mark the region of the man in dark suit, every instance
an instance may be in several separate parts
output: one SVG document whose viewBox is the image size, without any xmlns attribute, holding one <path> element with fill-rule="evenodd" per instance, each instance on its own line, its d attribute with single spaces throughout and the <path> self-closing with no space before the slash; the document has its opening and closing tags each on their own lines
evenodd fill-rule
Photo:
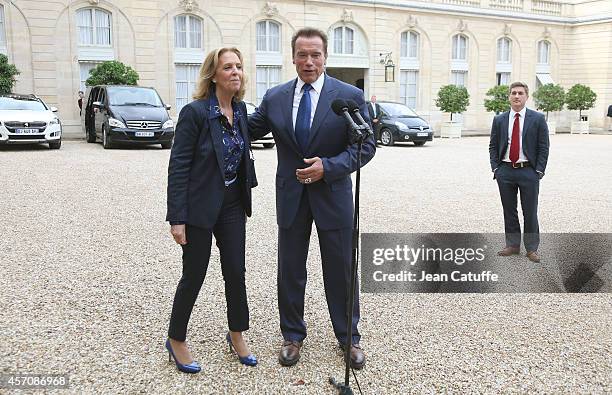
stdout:
<svg viewBox="0 0 612 395">
<path fill-rule="evenodd" d="M 284 339 L 278 361 L 284 366 L 294 365 L 299 359 L 302 342 L 306 336 L 306 326 L 304 320 L 304 297 L 306 281 L 306 263 L 313 219 L 316 226 L 319 240 L 326 298 L 334 332 L 341 347 L 351 344 L 351 364 L 355 368 L 362 368 L 366 358 L 359 344 L 360 337 L 357 327 L 359 319 L 359 293 L 356 289 L 351 343 L 347 342 L 347 299 L 351 275 L 351 247 L 353 204 L 351 173 L 357 169 L 357 146 L 349 143 L 349 130 L 344 119 L 330 109 L 332 101 L 338 98 L 351 99 L 358 103 L 363 117 L 369 121 L 368 114 L 362 91 L 325 74 L 324 69 L 327 53 L 327 35 L 318 29 L 304 28 L 296 32 L 292 39 L 293 60 L 298 75 L 296 79 L 269 89 L 257 110 L 249 119 L 250 134 L 256 139 L 272 131 L 277 147 L 278 163 L 276 178 L 276 199 L 278 232 L 278 297 L 281 331 Z M 362 164 L 366 164 L 375 154 L 374 140 L 370 136 L 363 145 Z"/>
<path fill-rule="evenodd" d="M 506 239 L 506 247 L 497 253 L 501 256 L 507 256 L 520 254 L 521 231 L 517 210 L 517 192 L 520 191 L 521 205 L 524 218 L 524 242 L 528 258 L 534 262 L 541 262 L 537 251 L 539 244 L 539 228 L 537 212 L 540 179 L 544 176 L 549 153 L 549 137 L 547 125 L 543 115 L 525 107 L 529 92 L 527 84 L 520 82 L 515 82 L 510 85 L 509 99 L 511 104 L 511 109 L 495 117 L 493 121 L 489 146 L 490 164 L 499 188 L 503 208 Z"/>
</svg>

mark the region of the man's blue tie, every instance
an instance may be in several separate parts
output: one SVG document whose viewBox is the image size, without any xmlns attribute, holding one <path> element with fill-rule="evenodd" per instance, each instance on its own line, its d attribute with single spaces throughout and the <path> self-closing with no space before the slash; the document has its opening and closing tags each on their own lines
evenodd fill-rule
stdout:
<svg viewBox="0 0 612 395">
<path fill-rule="evenodd" d="M 309 84 L 305 84 L 303 87 L 303 93 L 299 104 L 295 127 L 295 136 L 298 144 L 303 154 L 305 154 L 307 147 L 310 129 L 311 107 L 311 101 L 309 92 L 313 87 Z"/>
</svg>

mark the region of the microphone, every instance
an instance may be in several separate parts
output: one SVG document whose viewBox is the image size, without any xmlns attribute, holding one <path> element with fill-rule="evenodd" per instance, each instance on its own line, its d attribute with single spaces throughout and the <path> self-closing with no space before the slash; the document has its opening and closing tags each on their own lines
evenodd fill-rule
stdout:
<svg viewBox="0 0 612 395">
<path fill-rule="evenodd" d="M 352 118 L 349 113 L 349 107 L 347 103 L 344 99 L 335 99 L 331 104 L 331 108 L 336 115 L 341 116 L 343 115 L 353 130 L 358 131 L 360 128 L 360 126 L 356 124 Z"/>
<path fill-rule="evenodd" d="M 373 135 L 373 132 L 369 124 L 365 121 L 360 112 L 358 104 L 353 100 L 349 99 L 346 101 L 348 106 L 349 111 L 354 113 L 357 118 L 360 122 L 363 127 L 365 127 L 366 135 Z"/>
<path fill-rule="evenodd" d="M 362 125 L 357 125 L 349 113 L 349 106 L 346 100 L 342 99 L 336 99 L 332 102 L 331 107 L 335 114 L 339 116 L 343 115 L 351 128 L 350 139 L 351 144 L 361 141 L 365 136 L 362 132 L 363 129 L 367 132 L 368 129 Z"/>
</svg>

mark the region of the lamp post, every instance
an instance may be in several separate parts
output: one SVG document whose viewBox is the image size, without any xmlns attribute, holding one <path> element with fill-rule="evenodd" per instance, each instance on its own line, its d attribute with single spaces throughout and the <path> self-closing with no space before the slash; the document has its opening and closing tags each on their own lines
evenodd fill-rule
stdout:
<svg viewBox="0 0 612 395">
<path fill-rule="evenodd" d="M 391 58 L 392 52 L 387 52 L 385 53 L 381 53 L 379 54 L 380 58 L 379 62 L 385 67 L 385 82 L 394 82 L 395 80 L 395 66 L 392 59 Z"/>
</svg>

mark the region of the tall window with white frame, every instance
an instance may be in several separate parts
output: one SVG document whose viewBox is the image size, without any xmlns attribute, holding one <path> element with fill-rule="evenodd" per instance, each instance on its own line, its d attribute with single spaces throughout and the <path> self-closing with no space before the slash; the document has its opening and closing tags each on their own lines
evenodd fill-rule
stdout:
<svg viewBox="0 0 612 395">
<path fill-rule="evenodd" d="M 497 53 L 496 76 L 496 85 L 509 85 L 510 83 L 512 63 L 512 41 L 507 37 L 503 37 L 497 40 Z"/>
<path fill-rule="evenodd" d="M 550 44 L 547 40 L 543 40 L 538 42 L 537 47 L 537 63 L 540 64 L 550 64 Z"/>
<path fill-rule="evenodd" d="M 256 35 L 257 39 L 256 44 L 256 51 L 262 53 L 260 52 L 265 52 L 280 53 L 280 25 L 274 21 L 268 20 L 264 20 L 266 21 L 261 21 L 256 24 Z"/>
<path fill-rule="evenodd" d="M 85 92 L 86 86 L 86 81 L 90 76 L 90 71 L 97 66 L 98 63 L 94 62 L 79 61 L 79 66 L 80 82 L 80 86 L 79 90 Z"/>
<path fill-rule="evenodd" d="M 0 53 L 8 54 L 7 53 L 7 46 L 5 28 L 5 18 L 4 7 L 1 3 L 0 6 Z"/>
<path fill-rule="evenodd" d="M 279 84 L 281 79 L 282 64 L 281 37 L 281 25 L 275 21 L 271 20 L 263 20 L 256 23 L 256 96 L 255 100 L 258 105 L 262 100 L 268 89 Z"/>
<path fill-rule="evenodd" d="M 333 31 L 333 52 L 336 54 L 354 54 L 354 31 L 352 28 L 345 26 L 336 27 Z"/>
<path fill-rule="evenodd" d="M 198 62 L 202 59 L 204 46 L 203 21 L 200 17 L 190 14 L 182 14 L 174 17 L 174 37 L 175 59 L 175 107 L 177 114 L 187 104 L 192 101 L 193 93 L 195 89 L 199 73 L 200 65 Z"/>
<path fill-rule="evenodd" d="M 405 103 L 409 107 L 415 109 L 417 104 L 417 98 L 418 70 L 401 70 L 400 77 L 400 87 L 401 91 L 400 93 L 401 101 Z"/>
<path fill-rule="evenodd" d="M 79 45 L 84 46 L 111 46 L 111 14 L 101 9 L 93 8 L 85 8 L 77 10 L 77 19 L 78 41 Z"/>
<path fill-rule="evenodd" d="M 200 65 L 196 64 L 176 64 L 175 67 L 176 78 L 175 76 L 176 90 L 176 109 L 177 113 L 187 104 L 192 101 L 193 92 L 194 92 L 198 77 Z"/>
<path fill-rule="evenodd" d="M 406 31 L 401 34 L 400 47 L 400 97 L 401 101 L 411 108 L 415 109 L 417 105 L 418 87 L 419 72 L 420 66 L 418 59 L 420 50 L 420 35 L 414 31 Z"/>
<path fill-rule="evenodd" d="M 468 38 L 462 34 L 458 34 L 452 37 L 452 60 L 458 60 L 467 61 Z"/>
<path fill-rule="evenodd" d="M 86 88 L 86 81 L 90 75 L 90 71 L 98 65 L 101 61 L 113 59 L 112 40 L 112 18 L 110 12 L 97 8 L 83 8 L 76 11 L 76 24 L 77 40 L 79 48 L 79 90 L 84 92 Z"/>
<path fill-rule="evenodd" d="M 267 90 L 279 84 L 281 75 L 281 66 L 259 66 L 259 64 L 256 68 L 256 98 L 257 104 L 261 103 L 265 94 Z"/>
<path fill-rule="evenodd" d="M 179 15 L 174 18 L 174 26 L 175 48 L 196 49 L 202 49 L 202 26 L 203 26 L 201 18 L 194 15 Z"/>
</svg>

